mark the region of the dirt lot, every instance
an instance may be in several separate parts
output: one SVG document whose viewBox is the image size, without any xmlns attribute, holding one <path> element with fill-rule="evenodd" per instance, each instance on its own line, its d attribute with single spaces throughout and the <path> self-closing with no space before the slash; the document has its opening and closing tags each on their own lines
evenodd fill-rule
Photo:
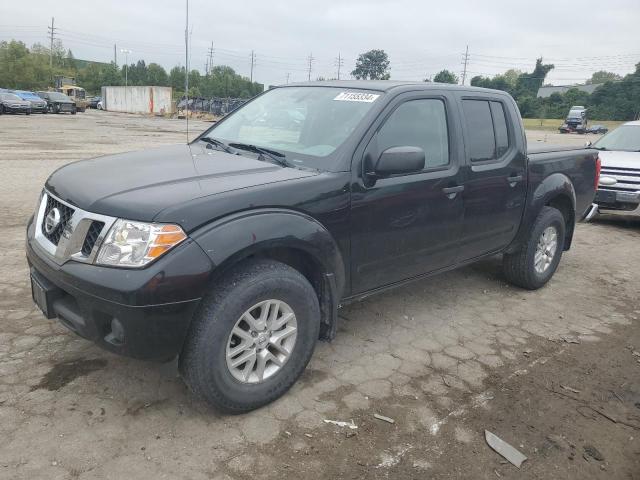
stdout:
<svg viewBox="0 0 640 480">
<path fill-rule="evenodd" d="M 91 112 L 70 116 L 0 117 L 1 223 L 4 240 L 0 252 L 0 472 L 0 479 L 98 479 L 401 478 L 640 479 L 640 226 L 602 221 L 578 227 L 573 249 L 565 255 L 553 281 L 541 291 L 527 292 L 506 285 L 497 259 L 405 287 L 342 310 L 339 335 L 333 343 L 321 343 L 301 381 L 281 400 L 252 414 L 229 417 L 211 410 L 191 397 L 176 374 L 176 363 L 152 364 L 114 356 L 75 336 L 54 321 L 45 320 L 32 304 L 23 247 L 24 226 L 46 177 L 56 168 L 72 160 L 185 140 L 184 121 Z M 529 457 L 520 470 L 504 462 L 483 440 L 487 428 Z M 584 143 L 585 137 L 530 131 L 530 143 L 540 141 Z M 356 430 L 325 423 L 325 419 L 355 422 Z M 393 424 L 373 418 L 374 412 L 396 419 Z M 206 123 L 190 122 L 194 131 L 204 129 Z"/>
</svg>

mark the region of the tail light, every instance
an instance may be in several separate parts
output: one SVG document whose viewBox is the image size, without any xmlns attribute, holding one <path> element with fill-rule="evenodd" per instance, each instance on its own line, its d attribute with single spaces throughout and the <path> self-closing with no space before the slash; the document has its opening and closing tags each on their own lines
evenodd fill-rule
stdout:
<svg viewBox="0 0 640 480">
<path fill-rule="evenodd" d="M 597 190 L 599 183 L 601 171 L 601 160 L 598 155 L 596 159 L 595 172 L 595 187 Z"/>
</svg>

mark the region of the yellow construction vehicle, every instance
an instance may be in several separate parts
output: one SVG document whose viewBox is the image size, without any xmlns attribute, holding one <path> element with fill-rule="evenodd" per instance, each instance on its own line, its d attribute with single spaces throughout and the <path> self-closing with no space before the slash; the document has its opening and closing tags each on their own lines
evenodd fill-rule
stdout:
<svg viewBox="0 0 640 480">
<path fill-rule="evenodd" d="M 84 88 L 76 85 L 75 78 L 71 77 L 57 76 L 55 78 L 55 91 L 63 93 L 72 99 L 76 104 L 77 111 L 84 112 L 88 106 L 89 102 L 86 97 L 86 92 Z"/>
</svg>

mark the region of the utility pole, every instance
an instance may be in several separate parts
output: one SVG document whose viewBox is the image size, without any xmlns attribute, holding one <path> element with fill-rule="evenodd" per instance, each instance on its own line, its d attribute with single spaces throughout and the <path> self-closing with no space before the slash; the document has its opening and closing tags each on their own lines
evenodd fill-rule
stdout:
<svg viewBox="0 0 640 480">
<path fill-rule="evenodd" d="M 342 58 L 340 53 L 339 53 L 335 64 L 337 67 L 337 79 L 340 80 L 341 67 L 344 65 L 344 59 Z"/>
<path fill-rule="evenodd" d="M 54 17 L 52 17 L 51 26 L 47 27 L 49 35 L 50 35 L 50 69 L 52 77 L 53 75 L 53 64 L 52 60 L 53 58 L 53 50 L 55 31 L 56 29 L 54 25 Z"/>
<path fill-rule="evenodd" d="M 128 85 L 128 55 L 133 52 L 132 51 L 127 49 L 120 49 L 120 52 L 124 54 L 125 56 L 125 87 L 129 86 Z"/>
<path fill-rule="evenodd" d="M 117 68 L 117 46 L 118 45 L 114 44 L 114 63 Z"/>
<path fill-rule="evenodd" d="M 469 48 L 467 44 L 465 52 L 463 56 L 463 66 L 462 81 L 462 85 L 465 85 L 465 81 L 467 72 L 467 68 L 469 57 Z"/>
<path fill-rule="evenodd" d="M 315 61 L 315 57 L 314 59 L 312 52 L 308 57 L 308 80 L 311 81 L 311 74 L 313 62 Z"/>
<path fill-rule="evenodd" d="M 207 75 L 211 74 L 212 73 L 213 65 L 214 47 L 214 43 L 212 40 L 211 45 L 211 47 L 209 47 L 208 52 L 207 71 Z"/>
<path fill-rule="evenodd" d="M 189 143 L 189 127 L 188 123 L 189 119 L 189 97 L 188 93 L 189 89 L 189 2 L 190 1 L 186 0 L 186 15 L 185 38 L 185 86 L 186 108 L 186 129 L 187 143 Z"/>
<path fill-rule="evenodd" d="M 253 83 L 253 73 L 255 61 L 255 57 L 256 57 L 254 52 L 252 49 L 250 56 L 251 67 L 250 74 L 250 82 Z"/>
</svg>

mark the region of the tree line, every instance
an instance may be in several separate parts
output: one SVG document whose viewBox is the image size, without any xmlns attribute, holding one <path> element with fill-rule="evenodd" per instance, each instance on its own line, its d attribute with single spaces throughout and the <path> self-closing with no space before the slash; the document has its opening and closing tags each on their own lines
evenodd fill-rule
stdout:
<svg viewBox="0 0 640 480">
<path fill-rule="evenodd" d="M 117 86 L 124 85 L 139 86 L 148 85 L 173 87 L 178 98 L 184 95 L 186 71 L 185 67 L 175 66 L 168 72 L 158 63 L 147 63 L 143 60 L 127 65 L 118 66 L 113 62 L 108 63 L 90 62 L 75 59 L 71 50 L 66 50 L 58 39 L 54 44 L 53 51 L 36 42 L 30 49 L 23 42 L 12 40 L 0 42 L 0 88 L 21 89 L 35 91 L 53 87 L 52 79 L 57 75 L 75 77 L 78 85 L 86 89 L 89 94 L 100 94 L 102 86 Z M 263 85 L 237 74 L 230 66 L 219 65 L 213 67 L 206 76 L 194 69 L 189 72 L 189 95 L 193 97 L 222 97 L 249 98 L 263 91 Z"/>
<path fill-rule="evenodd" d="M 29 49 L 22 41 L 0 41 L 0 87 L 31 90 L 42 90 L 52 86 L 53 75 L 75 76 L 79 85 L 85 88 L 89 94 L 99 94 L 102 85 L 125 85 L 125 79 L 128 85 L 152 85 L 173 87 L 178 98 L 184 95 L 185 77 L 187 73 L 184 67 L 176 66 L 167 72 L 162 66 L 156 63 L 146 64 L 143 59 L 129 65 L 117 66 L 114 62 L 108 63 L 89 62 L 75 59 L 71 50 L 66 50 L 58 39 L 55 43 L 52 51 L 37 42 Z M 640 116 L 640 63 L 636 65 L 636 71 L 623 77 L 610 72 L 600 71 L 594 73 L 588 83 L 601 85 L 591 94 L 573 88 L 564 93 L 555 93 L 546 98 L 538 98 L 536 94 L 555 65 L 543 63 L 542 58 L 536 60 L 533 70 L 529 72 L 512 69 L 493 77 L 477 76 L 471 78 L 470 85 L 506 91 L 514 97 L 524 118 L 564 118 L 572 105 L 584 105 L 589 109 L 591 118 L 603 120 L 632 120 Z M 189 72 L 189 95 L 193 97 L 222 97 L 249 98 L 263 91 L 263 85 L 237 74 L 230 66 L 214 66 L 206 76 L 194 69 Z M 384 80 L 391 78 L 390 61 L 387 53 L 380 49 L 374 49 L 359 55 L 351 75 L 355 79 Z M 445 69 L 426 81 L 456 84 L 460 82 L 457 75 Z"/>
<path fill-rule="evenodd" d="M 549 72 L 554 68 L 554 64 L 543 64 L 543 58 L 538 58 L 532 72 L 525 72 L 515 69 L 510 69 L 503 73 L 492 77 L 478 76 L 471 78 L 470 85 L 505 91 L 512 95 L 516 101 L 523 117 L 528 118 L 565 118 L 572 105 L 582 105 L 588 108 L 591 118 L 602 120 L 634 120 L 640 117 L 640 62 L 634 67 L 636 71 L 623 77 L 612 72 L 596 71 L 586 83 L 600 85 L 590 94 L 573 87 L 563 93 L 554 93 L 546 98 L 537 98 L 538 89 L 542 87 Z M 360 55 L 357 60 L 356 67 L 351 73 L 356 79 L 390 79 L 390 62 L 387 54 L 382 50 L 371 50 Z M 459 83 L 459 77 L 449 70 L 444 69 L 425 81 L 455 84 Z"/>
</svg>

